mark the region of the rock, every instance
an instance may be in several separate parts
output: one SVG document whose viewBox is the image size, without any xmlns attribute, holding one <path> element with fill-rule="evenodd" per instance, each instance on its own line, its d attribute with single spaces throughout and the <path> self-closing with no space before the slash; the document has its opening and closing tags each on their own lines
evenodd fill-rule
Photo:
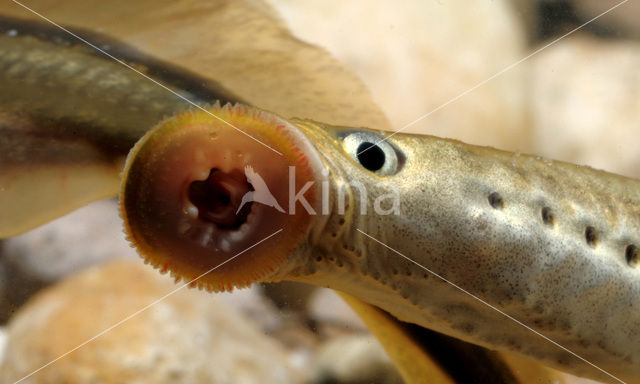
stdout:
<svg viewBox="0 0 640 384">
<path fill-rule="evenodd" d="M 307 297 L 317 288 L 305 284 L 285 281 L 278 283 L 253 284 L 249 289 L 235 290 L 231 292 L 217 293 L 216 295 L 233 307 L 237 309 L 258 324 L 265 333 L 278 341 L 297 356 L 297 361 L 302 365 L 308 363 L 318 344 L 320 337 L 317 332 L 317 324 L 309 319 L 306 309 L 308 303 Z"/>
<path fill-rule="evenodd" d="M 44 282 L 50 283 L 79 270 L 98 263 L 118 258 L 137 259 L 137 253 L 125 239 L 123 232 L 122 221 L 119 215 L 118 204 L 115 199 L 108 199 L 92 203 L 67 215 L 20 236 L 14 237 L 6 240 L 4 248 L 4 257 L 6 261 L 27 274 Z"/>
<path fill-rule="evenodd" d="M 22 235 L 5 240 L 0 261 L 0 321 L 5 322 L 15 310 L 39 289 L 81 269 L 113 259 L 138 259 L 137 253 L 125 239 L 122 228 L 122 222 L 119 216 L 117 200 L 103 200 L 88 205 L 67 215 Z"/>
<path fill-rule="evenodd" d="M 304 40 L 324 47 L 361 78 L 371 90 L 374 99 L 390 119 L 393 129 L 399 129 L 475 87 L 525 56 L 525 38 L 524 27 L 508 0 L 473 2 L 426 1 L 406 0 L 387 2 L 320 0 L 302 2 L 293 0 L 269 0 L 282 15 L 296 36 Z M 524 65 L 516 67 L 492 79 L 417 123 L 407 128 L 405 132 L 419 132 L 454 138 L 482 145 L 492 145 L 507 149 L 524 150 L 522 137 L 527 135 L 524 83 Z"/>
<path fill-rule="evenodd" d="M 286 351 L 274 341 L 263 335 L 256 325 L 245 318 L 213 294 L 187 289 L 178 290 L 171 280 L 139 262 L 121 261 L 89 269 L 39 293 L 20 309 L 8 325 L 8 341 L 4 363 L 0 371 L 0 382 L 11 383 L 78 346 L 79 348 L 29 378 L 29 383 L 160 383 L 296 383 L 297 374 Z"/>
<path fill-rule="evenodd" d="M 260 326 L 265 333 L 271 333 L 275 330 L 282 328 L 284 323 L 282 316 L 278 309 L 269 300 L 264 297 L 263 287 L 258 284 L 254 284 L 249 287 L 244 289 L 236 289 L 231 292 L 221 292 L 214 294 L 227 304 L 242 313 L 246 317 L 251 319 Z"/>
<path fill-rule="evenodd" d="M 320 326 L 325 325 L 330 325 L 344 329 L 353 332 L 360 332 L 367 331 L 366 326 L 355 312 L 351 308 L 335 291 L 327 288 L 319 288 L 312 295 L 309 302 L 308 312 L 311 319 Z"/>
<path fill-rule="evenodd" d="M 353 335 L 333 339 L 321 346 L 306 382 L 316 384 L 326 384 L 330 383 L 341 384 L 363 384 L 367 383 L 388 384 L 399 384 L 403 383 L 402 379 L 384 350 L 375 337 L 371 335 Z"/>
<path fill-rule="evenodd" d="M 531 79 L 532 120 L 534 128 L 533 143 L 536 152 L 547 157 L 583 164 L 634 177 L 640 177 L 640 153 L 637 149 L 637 143 L 640 138 L 640 53 L 640 43 L 605 40 L 583 35 L 567 38 L 547 48 L 531 59 L 532 74 Z"/>
</svg>

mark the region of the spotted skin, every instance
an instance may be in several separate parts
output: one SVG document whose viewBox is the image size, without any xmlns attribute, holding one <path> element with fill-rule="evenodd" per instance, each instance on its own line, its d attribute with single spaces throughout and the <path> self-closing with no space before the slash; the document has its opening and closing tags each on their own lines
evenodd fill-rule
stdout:
<svg viewBox="0 0 640 384">
<path fill-rule="evenodd" d="M 367 215 L 361 215 L 360 193 L 352 193 L 350 208 L 344 215 L 332 214 L 307 261 L 287 270 L 281 277 L 325 286 L 344 291 L 390 312 L 401 320 L 417 324 L 493 349 L 518 353 L 559 369 L 583 376 L 606 380 L 611 378 L 399 255 L 365 236 L 360 230 L 491 304 L 615 376 L 632 381 L 640 376 L 640 269 L 636 268 L 637 247 L 640 242 L 640 181 L 585 167 L 427 136 L 395 134 L 389 141 L 406 160 L 395 175 L 381 177 L 364 169 L 345 154 L 339 139 L 346 130 L 307 122 L 297 122 L 314 143 L 331 171 L 334 192 L 340 183 L 357 181 L 368 187 Z M 400 215 L 373 215 L 372 197 L 386 191 L 375 186 L 382 180 L 391 183 L 399 189 Z"/>
</svg>

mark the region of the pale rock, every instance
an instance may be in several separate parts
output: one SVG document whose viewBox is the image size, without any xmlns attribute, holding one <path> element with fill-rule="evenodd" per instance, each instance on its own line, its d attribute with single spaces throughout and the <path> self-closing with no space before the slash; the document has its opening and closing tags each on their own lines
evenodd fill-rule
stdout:
<svg viewBox="0 0 640 384">
<path fill-rule="evenodd" d="M 11 320 L 8 327 L 8 340 L 4 363 L 0 370 L 0 382 L 9 383 L 21 378 L 78 346 L 76 350 L 28 378 L 24 383 L 134 383 L 138 384 L 187 383 L 298 383 L 297 372 L 292 366 L 292 359 L 280 345 L 266 336 L 255 325 L 213 294 L 185 288 L 181 289 L 172 280 L 140 262 L 118 261 L 86 270 L 36 294 Z"/>
<path fill-rule="evenodd" d="M 312 0 L 303 2 L 292 0 L 269 0 L 282 15 L 295 35 L 308 42 L 324 47 L 363 80 L 371 90 L 374 99 L 389 118 L 393 129 L 407 128 L 403 132 L 416 132 L 454 138 L 480 145 L 490 145 L 513 150 L 526 150 L 526 108 L 524 94 L 524 66 L 519 65 L 509 68 L 526 55 L 524 27 L 509 0 L 481 1 L 429 1 L 403 0 L 391 2 L 373 2 L 365 0 L 343 1 Z M 424 116 L 422 121 L 411 123 Z"/>
<path fill-rule="evenodd" d="M 565 39 L 542 51 L 531 60 L 532 72 L 530 82 L 532 117 L 534 128 L 533 144 L 536 152 L 547 157 L 583 164 L 634 177 L 640 177 L 640 152 L 637 144 L 640 139 L 640 50 L 640 43 L 628 41 L 612 41 L 582 35 Z"/>
<path fill-rule="evenodd" d="M 317 323 L 322 324 L 327 324 L 344 328 L 353 331 L 358 331 L 362 332 L 367 330 L 366 326 L 359 317 L 343 299 L 333 290 L 326 288 L 319 288 L 314 292 L 309 301 L 308 311 L 309 317 Z"/>
<path fill-rule="evenodd" d="M 314 327 L 316 323 L 310 323 L 306 312 L 307 296 L 317 288 L 304 284 L 285 281 L 280 283 L 253 284 L 249 289 L 237 289 L 232 292 L 225 292 L 216 294 L 229 305 L 237 309 L 260 326 L 262 330 L 274 339 L 278 341 L 294 354 L 298 363 L 308 362 L 318 344 L 320 338 Z"/>
<path fill-rule="evenodd" d="M 402 379 L 390 359 L 375 337 L 371 335 L 353 335 L 333 339 L 322 345 L 311 368 L 307 382 L 315 384 L 333 383 L 338 384 L 363 384 L 367 383 L 390 384 L 402 384 Z"/>
<path fill-rule="evenodd" d="M 239 311 L 259 325 L 264 332 L 269 333 L 281 328 L 283 325 L 283 320 L 278 308 L 269 301 L 265 299 L 262 286 L 258 284 L 254 284 L 247 288 L 236 289 L 231 292 L 221 292 L 214 294 L 228 305 Z"/>
<path fill-rule="evenodd" d="M 47 283 L 55 281 L 71 273 L 95 264 L 114 259 L 123 258 L 133 259 L 137 258 L 137 253 L 125 239 L 122 221 L 119 215 L 117 200 L 109 199 L 92 203 L 67 215 L 19 236 L 7 239 L 4 246 L 4 261 L 12 265 L 23 273 Z"/>
<path fill-rule="evenodd" d="M 125 239 L 119 214 L 117 201 L 112 199 L 95 202 L 22 235 L 4 240 L 0 260 L 0 322 L 4 322 L 32 295 L 40 289 L 72 273 L 96 264 L 115 259 L 138 259 L 137 253 Z"/>
</svg>

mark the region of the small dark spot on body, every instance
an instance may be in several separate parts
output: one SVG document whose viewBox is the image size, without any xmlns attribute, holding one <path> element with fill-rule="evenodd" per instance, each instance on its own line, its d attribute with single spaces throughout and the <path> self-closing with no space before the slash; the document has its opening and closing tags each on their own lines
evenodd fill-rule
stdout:
<svg viewBox="0 0 640 384">
<path fill-rule="evenodd" d="M 640 251 L 635 245 L 631 244 L 626 247 L 625 253 L 627 264 L 631 267 L 635 268 L 636 267 L 640 264 Z"/>
<path fill-rule="evenodd" d="M 493 192 L 488 196 L 488 200 L 491 206 L 495 209 L 502 209 L 504 206 L 504 201 L 501 195 L 497 192 Z"/>
<path fill-rule="evenodd" d="M 585 237 L 587 244 L 591 246 L 591 247 L 595 247 L 597 245 L 598 239 L 598 234 L 596 229 L 592 226 L 587 226 L 585 230 Z"/>
<path fill-rule="evenodd" d="M 553 212 L 550 207 L 544 207 L 542 208 L 541 213 L 543 222 L 547 225 L 552 226 L 555 224 L 555 216 Z"/>
</svg>

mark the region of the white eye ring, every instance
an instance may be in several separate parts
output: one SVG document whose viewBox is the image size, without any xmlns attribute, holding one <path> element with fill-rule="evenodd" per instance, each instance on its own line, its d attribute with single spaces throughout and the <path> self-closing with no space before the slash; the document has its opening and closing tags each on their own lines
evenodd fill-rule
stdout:
<svg viewBox="0 0 640 384">
<path fill-rule="evenodd" d="M 380 136 L 369 132 L 359 131 L 347 135 L 343 140 L 343 145 L 345 150 L 355 161 L 366 169 L 381 176 L 391 175 L 396 173 L 398 166 L 398 156 L 394 148 Z"/>
</svg>

